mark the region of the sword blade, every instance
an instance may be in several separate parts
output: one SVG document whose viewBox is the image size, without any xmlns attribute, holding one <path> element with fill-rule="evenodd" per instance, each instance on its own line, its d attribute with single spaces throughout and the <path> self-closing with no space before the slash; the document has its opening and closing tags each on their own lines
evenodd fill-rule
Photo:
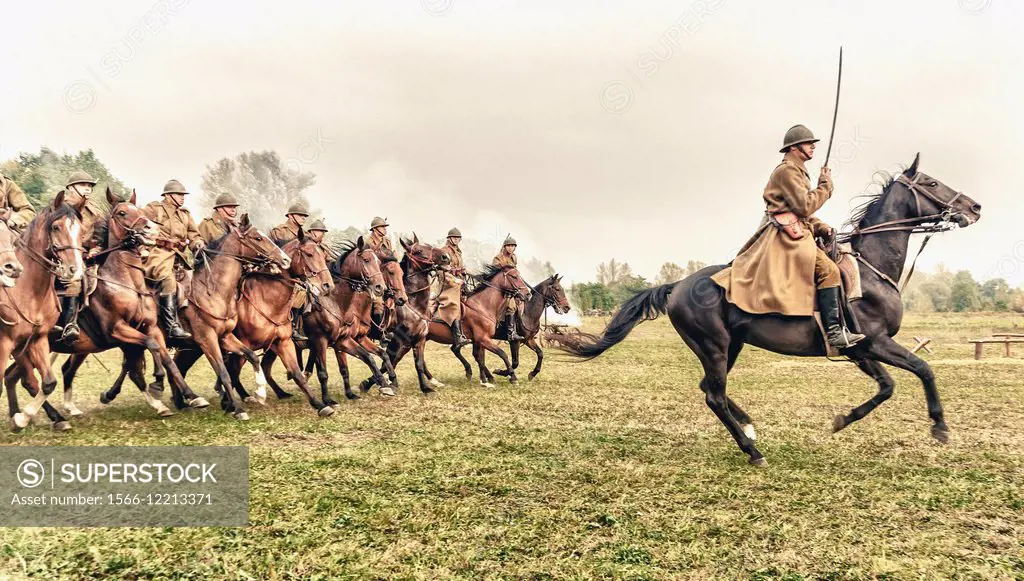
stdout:
<svg viewBox="0 0 1024 581">
<path fill-rule="evenodd" d="M 839 58 L 838 76 L 834 112 L 832 124 L 828 146 L 825 161 L 823 167 L 827 167 L 830 157 L 836 125 L 838 111 L 842 74 L 842 47 L 840 47 Z"/>
</svg>

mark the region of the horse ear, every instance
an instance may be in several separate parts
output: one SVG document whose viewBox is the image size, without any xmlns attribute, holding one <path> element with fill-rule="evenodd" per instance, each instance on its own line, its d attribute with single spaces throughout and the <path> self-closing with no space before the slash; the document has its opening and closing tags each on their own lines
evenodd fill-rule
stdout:
<svg viewBox="0 0 1024 581">
<path fill-rule="evenodd" d="M 244 213 L 239 222 L 239 226 L 243 232 L 247 231 L 251 226 L 250 219 L 248 213 Z"/>
<path fill-rule="evenodd" d="M 108 185 L 106 188 L 106 198 L 108 202 L 112 206 L 116 205 L 118 202 L 111 187 Z"/>
<path fill-rule="evenodd" d="M 133 188 L 129 201 L 132 205 L 137 205 L 137 199 L 136 190 Z"/>
<path fill-rule="evenodd" d="M 304 242 L 306 237 L 306 233 L 303 227 L 299 227 L 298 233 L 297 237 L 300 242 Z"/>
<path fill-rule="evenodd" d="M 364 245 L 364 240 L 362 236 L 361 236 L 357 239 L 356 244 L 356 248 L 361 251 L 363 249 Z"/>
<path fill-rule="evenodd" d="M 414 230 L 413 235 L 414 235 L 413 242 L 415 244 L 419 243 L 418 235 L 417 235 Z"/>
<path fill-rule="evenodd" d="M 52 206 L 55 210 L 59 208 L 64 202 L 65 195 L 65 191 L 61 190 L 54 198 Z"/>
<path fill-rule="evenodd" d="M 919 168 L 920 156 L 919 151 L 916 155 L 914 160 L 904 173 L 908 176 L 913 176 L 917 174 Z"/>
</svg>

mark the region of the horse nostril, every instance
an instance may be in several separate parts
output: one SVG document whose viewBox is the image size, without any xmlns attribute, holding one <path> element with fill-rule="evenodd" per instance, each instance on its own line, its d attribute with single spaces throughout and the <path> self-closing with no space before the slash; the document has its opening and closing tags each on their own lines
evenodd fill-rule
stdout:
<svg viewBox="0 0 1024 581">
<path fill-rule="evenodd" d="M 970 208 L 973 212 L 978 213 L 980 213 L 982 207 L 980 204 L 974 203 Z"/>
</svg>

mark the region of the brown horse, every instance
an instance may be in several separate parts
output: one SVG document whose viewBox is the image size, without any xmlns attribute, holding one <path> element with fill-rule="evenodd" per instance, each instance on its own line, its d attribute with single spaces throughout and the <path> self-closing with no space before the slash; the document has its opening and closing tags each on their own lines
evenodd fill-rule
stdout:
<svg viewBox="0 0 1024 581">
<path fill-rule="evenodd" d="M 563 315 L 570 312 L 571 307 L 561 284 L 561 276 L 555 274 L 534 287 L 531 296 L 524 309 L 520 331 L 526 339 L 510 342 L 510 347 L 513 370 L 518 368 L 520 347 L 524 344 L 534 351 L 537 357 L 535 368 L 528 374 L 528 379 L 532 380 L 541 372 L 544 354 L 537 340 L 542 327 L 541 320 L 546 309 L 550 307 L 554 309 L 556 313 Z M 463 364 L 468 376 L 471 372 L 470 366 L 458 349 L 454 352 Z M 495 369 L 493 373 L 502 376 L 508 375 L 506 371 Z M 503 333 L 495 339 L 506 338 Z"/>
<path fill-rule="evenodd" d="M 290 269 L 290 259 L 271 239 L 260 232 L 252 225 L 247 214 L 243 214 L 237 227 L 202 250 L 187 293 L 188 307 L 181 310 L 183 322 L 193 335 L 193 340 L 200 350 L 179 350 L 174 359 L 183 376 L 203 354 L 212 366 L 221 385 L 225 387 L 221 392 L 221 409 L 240 420 L 249 420 L 248 415 L 235 396 L 232 381 L 224 359 L 224 353 L 240 355 L 254 367 L 258 389 L 265 389 L 267 383 L 256 354 L 236 337 L 233 332 L 239 320 L 239 300 L 238 291 L 244 267 L 256 270 L 268 269 L 273 273 Z M 319 412 L 329 414 L 320 403 L 310 402 Z"/>
<path fill-rule="evenodd" d="M 342 247 L 338 259 L 331 263 L 331 272 L 337 284 L 332 292 L 320 298 L 318 305 L 304 316 L 304 330 L 309 339 L 311 358 L 321 362 L 326 362 L 328 346 L 333 346 L 344 383 L 345 392 L 348 399 L 359 399 L 351 388 L 345 353 L 353 355 L 364 362 L 382 387 L 380 392 L 384 395 L 394 395 L 394 391 L 373 360 L 370 351 L 359 342 L 360 338 L 368 332 L 371 322 L 372 294 L 382 295 L 386 288 L 381 268 L 381 261 L 373 250 L 364 244 L 361 236 L 356 242 Z M 329 405 L 337 405 L 329 395 L 326 370 L 318 374 L 321 383 L 322 399 Z M 264 369 L 270 369 L 277 358 L 272 351 L 263 358 Z"/>
<path fill-rule="evenodd" d="M 141 209 L 136 206 L 136 195 L 134 190 L 128 202 L 117 199 L 108 187 L 106 195 L 112 207 L 106 223 L 99 226 L 94 238 L 105 251 L 96 258 L 104 261 L 97 271 L 95 292 L 91 295 L 88 306 L 79 315 L 80 326 L 84 331 L 71 346 L 51 336 L 50 347 L 52 352 L 72 354 L 62 368 L 64 388 L 64 411 L 72 417 L 83 415 L 73 400 L 73 382 L 78 370 L 89 355 L 115 348 L 123 349 L 128 373 L 150 406 L 161 416 L 174 415 L 160 400 L 160 392 L 150 393 L 146 388 L 144 355 L 146 350 L 171 373 L 172 388 L 176 399 L 184 397 L 190 407 L 201 408 L 209 405 L 206 400 L 194 394 L 179 373 L 168 352 L 164 336 L 157 324 L 157 306 L 152 292 L 148 289 L 144 275 L 143 255 L 155 242 L 158 226 L 146 218 Z M 4 379 L 9 382 L 22 379 L 25 370 L 11 366 Z M 112 399 L 103 394 L 100 399 L 102 403 L 109 404 Z"/>
<path fill-rule="evenodd" d="M 55 281 L 78 282 L 84 275 L 83 238 L 80 209 L 64 204 L 64 196 L 62 191 L 29 225 L 25 233 L 16 243 L 15 260 L 11 260 L 8 249 L 4 251 L 4 274 L 10 279 L 17 271 L 17 263 L 24 267 L 12 287 L 0 286 L 0 359 L 6 362 L 13 352 L 20 365 L 39 370 L 42 380 L 41 388 L 34 373 L 27 374 L 29 391 L 35 399 L 26 406 L 23 414 L 19 409 L 15 384 L 6 386 L 12 428 L 15 432 L 23 429 L 44 405 L 57 430 L 70 429 L 70 425 L 45 401 L 58 384 L 50 367 L 50 354 L 47 333 L 56 323 L 59 315 L 59 304 L 54 287 Z"/>
<path fill-rule="evenodd" d="M 322 417 L 333 414 L 333 408 L 319 404 L 311 392 L 298 360 L 296 347 L 292 340 L 291 309 L 294 294 L 298 286 L 316 289 L 310 292 L 310 301 L 315 293 L 329 294 L 335 287 L 323 252 L 317 243 L 300 228 L 298 238 L 286 244 L 282 249 L 292 262 L 285 278 L 258 272 L 246 276 L 242 284 L 238 312 L 238 323 L 233 333 L 250 349 L 266 351 L 261 366 L 271 387 L 279 399 L 292 397 L 273 380 L 270 363 L 280 357 L 288 372 L 288 376 L 303 392 Z M 244 360 L 232 354 L 227 361 L 234 387 L 242 398 L 251 401 L 239 377 Z M 257 403 L 265 403 L 266 393 L 257 393 Z"/>
</svg>

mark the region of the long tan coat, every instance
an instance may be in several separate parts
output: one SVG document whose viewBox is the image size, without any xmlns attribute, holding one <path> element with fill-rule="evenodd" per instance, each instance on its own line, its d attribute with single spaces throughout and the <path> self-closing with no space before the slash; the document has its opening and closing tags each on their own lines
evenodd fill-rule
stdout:
<svg viewBox="0 0 1024 581">
<path fill-rule="evenodd" d="M 378 236 L 377 232 L 372 232 L 366 241 L 367 244 L 372 250 L 377 251 L 382 246 L 392 253 L 394 253 L 391 242 L 389 237 L 385 236 Z"/>
<path fill-rule="evenodd" d="M 461 318 L 462 314 L 461 296 L 464 283 L 465 269 L 461 248 L 449 244 L 444 248 L 450 259 L 450 270 L 443 273 L 441 291 L 438 296 L 438 317 L 449 325 Z"/>
<path fill-rule="evenodd" d="M 11 209 L 11 215 L 6 221 L 8 226 L 16 231 L 21 231 L 35 218 L 35 212 L 25 193 L 14 181 L 0 174 L 0 209 Z"/>
<path fill-rule="evenodd" d="M 298 238 L 299 227 L 290 220 L 273 228 L 270 233 L 270 236 L 273 241 L 279 245 L 289 242 Z"/>
<path fill-rule="evenodd" d="M 493 265 L 505 268 L 510 267 L 517 267 L 517 258 L 515 254 L 506 254 L 502 248 L 492 261 Z M 506 306 L 507 313 L 511 314 L 522 310 L 520 302 L 515 296 L 508 298 Z"/>
<path fill-rule="evenodd" d="M 731 266 L 715 274 L 712 279 L 725 290 L 726 299 L 744 311 L 754 314 L 776 313 L 795 316 L 809 316 L 813 314 L 815 302 L 814 266 L 817 249 L 812 232 L 819 235 L 829 227 L 812 215 L 831 197 L 833 186 L 831 180 L 823 176 L 819 179 L 817 187 L 812 190 L 809 176 L 803 162 L 790 152 L 773 172 L 764 190 L 763 197 L 766 204 L 766 217 L 756 233 L 740 252 Z M 794 240 L 769 222 L 767 216 L 791 211 L 800 218 L 808 233 L 801 240 Z"/>
<path fill-rule="evenodd" d="M 150 203 L 144 209 L 145 216 L 159 225 L 159 237 L 163 241 L 157 246 L 152 248 L 146 262 L 146 277 L 160 283 L 160 294 L 164 296 L 174 294 L 177 288 L 174 272 L 175 259 L 180 257 L 184 263 L 188 258 L 178 249 L 167 248 L 168 244 L 181 243 L 195 251 L 201 238 L 191 214 L 187 208 L 178 208 L 165 196 L 163 200 Z"/>
</svg>

